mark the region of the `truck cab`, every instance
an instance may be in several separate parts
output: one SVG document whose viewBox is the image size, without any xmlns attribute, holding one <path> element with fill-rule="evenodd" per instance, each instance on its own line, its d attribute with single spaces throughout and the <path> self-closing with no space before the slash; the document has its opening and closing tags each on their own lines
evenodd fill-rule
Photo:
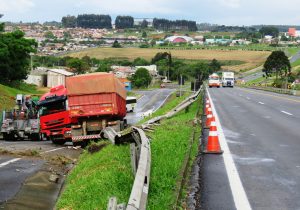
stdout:
<svg viewBox="0 0 300 210">
<path fill-rule="evenodd" d="M 235 81 L 234 76 L 234 72 L 222 72 L 222 87 L 234 87 L 234 83 Z"/>
<path fill-rule="evenodd" d="M 67 89 L 62 85 L 55 87 L 51 88 L 50 91 L 42 96 L 38 103 L 39 108 L 40 120 L 41 134 L 49 140 L 56 144 L 63 144 L 67 141 L 71 141 L 71 121 L 70 114 L 68 108 Z"/>
</svg>

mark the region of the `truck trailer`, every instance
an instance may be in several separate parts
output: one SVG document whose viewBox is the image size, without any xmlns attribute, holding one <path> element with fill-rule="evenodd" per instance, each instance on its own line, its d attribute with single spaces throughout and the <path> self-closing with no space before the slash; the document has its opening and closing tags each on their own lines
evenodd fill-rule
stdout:
<svg viewBox="0 0 300 210">
<path fill-rule="evenodd" d="M 94 73 L 90 74 L 80 75 L 66 78 L 66 84 L 69 109 L 70 109 L 71 127 L 71 134 L 73 143 L 81 142 L 82 143 L 87 142 L 88 140 L 106 137 L 104 131 L 107 127 L 117 132 L 121 130 L 126 126 L 126 120 L 124 119 L 126 115 L 126 91 L 123 84 L 111 73 Z"/>
</svg>

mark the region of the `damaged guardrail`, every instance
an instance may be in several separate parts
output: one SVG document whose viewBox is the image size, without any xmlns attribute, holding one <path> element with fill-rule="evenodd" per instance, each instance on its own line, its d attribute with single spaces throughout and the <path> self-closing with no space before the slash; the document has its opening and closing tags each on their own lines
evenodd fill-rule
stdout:
<svg viewBox="0 0 300 210">
<path fill-rule="evenodd" d="M 135 178 L 129 200 L 127 206 L 124 204 L 117 204 L 117 198 L 115 197 L 110 198 L 107 210 L 142 210 L 146 209 L 148 193 L 150 181 L 151 158 L 151 154 L 150 141 L 147 137 L 144 131 L 150 129 L 151 126 L 156 125 L 162 119 L 169 118 L 175 115 L 189 106 L 196 100 L 203 88 L 201 85 L 201 88 L 196 92 L 183 101 L 177 106 L 165 115 L 156 117 L 149 120 L 140 127 L 142 128 L 132 127 L 131 135 L 134 141 L 135 142 L 130 144 L 131 158 L 132 169 L 135 176 Z"/>
</svg>

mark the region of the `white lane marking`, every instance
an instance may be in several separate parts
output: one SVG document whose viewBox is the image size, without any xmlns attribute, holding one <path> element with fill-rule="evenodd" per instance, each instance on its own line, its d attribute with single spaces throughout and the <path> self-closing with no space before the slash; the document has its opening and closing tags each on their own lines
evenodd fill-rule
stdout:
<svg viewBox="0 0 300 210">
<path fill-rule="evenodd" d="M 22 158 L 15 158 L 13 159 L 0 164 L 0 168 L 5 166 L 9 164 L 17 161 L 21 159 Z"/>
<path fill-rule="evenodd" d="M 249 99 L 251 98 L 247 97 L 248 100 L 251 100 Z"/>
<path fill-rule="evenodd" d="M 142 98 L 146 96 L 144 95 L 138 99 L 136 100 L 138 101 L 142 99 Z"/>
<path fill-rule="evenodd" d="M 260 104 L 264 105 L 264 103 L 262 102 L 257 102 Z"/>
<path fill-rule="evenodd" d="M 62 149 L 66 148 L 64 147 L 60 147 L 62 148 L 58 148 L 46 151 L 40 153 L 40 154 L 44 154 L 48 153 Z"/>
<path fill-rule="evenodd" d="M 281 111 L 281 112 L 290 116 L 294 115 L 290 113 L 285 111 Z"/>
<path fill-rule="evenodd" d="M 252 209 L 249 202 L 245 191 L 240 178 L 239 174 L 237 170 L 232 156 L 225 137 L 218 115 L 214 106 L 213 102 L 211 102 L 212 109 L 214 114 L 215 114 L 215 118 L 217 126 L 219 132 L 219 136 L 221 147 L 222 148 L 224 152 L 222 156 L 223 156 L 224 161 L 226 170 L 234 201 L 237 210 L 250 210 Z M 210 93 L 209 95 L 208 89 L 207 91 L 209 98 L 211 98 Z"/>
</svg>

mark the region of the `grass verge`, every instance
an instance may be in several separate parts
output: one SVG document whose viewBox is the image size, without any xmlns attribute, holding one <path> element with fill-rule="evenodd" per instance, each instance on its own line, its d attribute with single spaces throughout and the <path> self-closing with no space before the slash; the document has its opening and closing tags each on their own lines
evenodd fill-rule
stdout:
<svg viewBox="0 0 300 210">
<path fill-rule="evenodd" d="M 176 115 L 175 117 L 162 121 L 161 126 L 156 127 L 155 132 L 150 134 L 151 140 L 152 164 L 151 168 L 150 187 L 147 209 L 173 209 L 176 204 L 176 198 L 175 194 L 177 190 L 176 188 L 177 184 L 184 177 L 180 177 L 180 173 L 186 155 L 188 151 L 191 136 L 194 129 L 197 131 L 196 140 L 200 133 L 200 126 L 196 128 L 193 127 L 193 121 L 200 104 L 199 102 L 191 105 L 188 112 L 183 111 Z M 195 157 L 197 155 L 198 141 L 195 140 L 191 150 L 191 157 Z"/>
<path fill-rule="evenodd" d="M 129 145 L 115 146 L 108 143 L 101 151 L 91 154 L 85 150 L 81 156 L 78 164 L 68 176 L 65 189 L 58 201 L 56 208 L 61 209 L 79 210 L 84 209 L 106 209 L 110 196 L 116 196 L 119 202 L 127 202 L 130 195 L 132 185 L 134 178 L 131 170 Z"/>
</svg>

